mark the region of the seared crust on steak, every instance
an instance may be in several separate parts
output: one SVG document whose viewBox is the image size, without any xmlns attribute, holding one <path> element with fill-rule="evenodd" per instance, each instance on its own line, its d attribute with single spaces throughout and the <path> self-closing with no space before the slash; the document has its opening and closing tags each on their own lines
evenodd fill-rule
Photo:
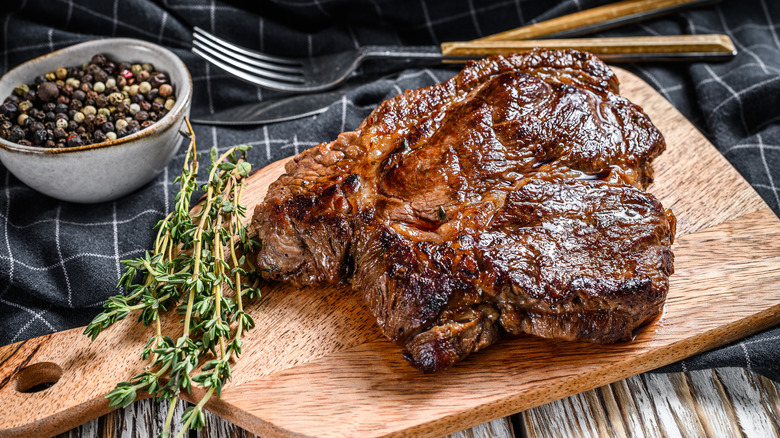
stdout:
<svg viewBox="0 0 780 438">
<path fill-rule="evenodd" d="M 496 341 L 502 333 L 529 333 L 545 337 L 610 342 L 630 337 L 632 330 L 660 313 L 673 269 L 671 245 L 674 234 L 674 216 L 643 190 L 652 180 L 651 160 L 665 149 L 663 138 L 640 108 L 618 95 L 617 79 L 605 64 L 588 53 L 537 49 L 526 53 L 493 57 L 468 64 L 461 73 L 444 83 L 405 93 L 382 103 L 355 131 L 341 134 L 334 142 L 303 151 L 287 164 L 286 173 L 270 186 L 266 200 L 254 210 L 253 225 L 262 243 L 257 262 L 266 278 L 310 285 L 350 282 L 362 295 L 386 335 L 404 348 L 411 363 L 423 371 L 437 371 Z"/>
</svg>

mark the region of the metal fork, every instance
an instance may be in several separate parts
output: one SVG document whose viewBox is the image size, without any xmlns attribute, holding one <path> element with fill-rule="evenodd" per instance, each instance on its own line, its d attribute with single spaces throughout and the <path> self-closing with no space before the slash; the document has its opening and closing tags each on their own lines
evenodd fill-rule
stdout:
<svg viewBox="0 0 780 438">
<path fill-rule="evenodd" d="M 473 59 L 485 56 L 533 49 L 535 47 L 545 47 L 553 49 L 569 48 L 591 52 L 607 62 L 678 61 L 720 61 L 732 59 L 737 54 L 733 44 L 727 35 L 682 35 L 638 37 L 555 39 L 514 41 L 478 41 L 443 43 L 439 46 L 364 46 L 359 49 L 311 58 L 289 58 L 269 55 L 249 50 L 218 38 L 200 29 L 195 27 L 193 46 L 193 52 L 239 78 L 254 84 L 278 91 L 294 93 L 308 93 L 320 91 L 333 87 L 343 81 L 367 58 L 422 59 L 432 61 Z"/>
<path fill-rule="evenodd" d="M 392 46 L 363 46 L 358 49 L 324 56 L 305 58 L 292 58 L 268 55 L 250 50 L 219 38 L 195 26 L 192 51 L 215 65 L 241 79 L 266 88 L 283 92 L 300 93 L 316 92 L 328 89 L 347 79 L 365 59 L 372 58 L 423 59 L 433 61 L 471 59 L 475 56 L 444 56 L 437 46 L 406 47 Z"/>
</svg>

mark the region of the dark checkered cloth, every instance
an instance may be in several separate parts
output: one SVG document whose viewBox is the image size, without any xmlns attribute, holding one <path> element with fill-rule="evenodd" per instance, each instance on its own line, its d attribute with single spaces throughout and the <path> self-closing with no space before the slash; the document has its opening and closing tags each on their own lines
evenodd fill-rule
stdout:
<svg viewBox="0 0 780 438">
<path fill-rule="evenodd" d="M 427 44 L 472 39 L 604 3 L 590 0 L 570 0 L 557 3 L 547 0 L 262 0 L 251 2 L 168 0 L 149 1 L 137 0 L 24 0 L 7 4 L 0 16 L 2 38 L 0 68 L 3 72 L 26 60 L 89 39 L 112 36 L 136 37 L 172 48 L 189 66 L 195 85 L 192 115 L 212 113 L 235 105 L 260 101 L 276 94 L 238 81 L 190 53 L 192 26 L 197 26 L 240 44 L 271 53 L 304 56 L 329 53 L 370 44 Z M 60 202 L 32 191 L 0 165 L 0 345 L 86 324 L 99 310 L 104 299 L 113 293 L 121 271 L 120 260 L 137 257 L 153 244 L 153 227 L 171 208 L 176 188 L 170 183 L 182 165 L 182 149 L 161 175 L 142 189 L 118 201 L 89 206 Z M 769 0 L 741 0 L 606 32 L 601 36 L 725 33 L 732 37 L 740 52 L 736 59 L 728 63 L 698 64 L 638 64 L 626 66 L 655 88 L 698 126 L 777 213 L 779 209 L 780 153 L 780 2 Z M 382 63 L 364 67 L 360 73 L 395 74 L 353 91 L 317 117 L 251 129 L 231 129 L 195 126 L 201 149 L 216 144 L 220 150 L 245 142 L 254 146 L 249 158 L 258 168 L 355 128 L 378 103 L 406 89 L 430 85 L 453 76 L 455 68 L 440 66 L 391 72 Z M 682 370 L 720 366 L 743 366 L 780 380 L 780 327 L 680 363 L 666 369 Z"/>
</svg>

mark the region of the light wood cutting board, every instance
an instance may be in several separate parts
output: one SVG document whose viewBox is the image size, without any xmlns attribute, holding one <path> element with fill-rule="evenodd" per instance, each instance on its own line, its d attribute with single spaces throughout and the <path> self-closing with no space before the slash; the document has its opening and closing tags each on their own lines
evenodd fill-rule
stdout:
<svg viewBox="0 0 780 438">
<path fill-rule="evenodd" d="M 650 370 L 753 333 L 780 321 L 780 221 L 721 154 L 675 109 L 647 84 L 624 70 L 617 69 L 622 94 L 643 107 L 666 137 L 668 149 L 655 163 L 657 183 L 650 189 L 678 218 L 677 238 L 673 248 L 676 260 L 665 311 L 657 321 L 639 330 L 634 342 L 603 346 L 580 342 L 551 341 L 527 336 L 508 340 L 471 356 L 448 371 L 424 376 L 406 363 L 397 347 L 383 337 L 357 294 L 348 290 L 297 288 L 282 284 L 266 285 L 261 299 L 248 306 L 258 326 L 245 337 L 244 354 L 233 369 L 234 377 L 220 399 L 207 403 L 208 410 L 261 436 L 438 436 L 472 426 Z M 132 317 L 104 333 L 92 344 L 78 328 L 0 347 L 0 436 L 40 436 L 64 431 L 110 411 L 105 396 L 119 380 L 127 380 L 143 367 L 138 352 L 152 330 L 137 326 Z M 250 208 L 262 200 L 267 186 L 283 172 L 283 163 L 276 162 L 253 176 L 246 199 Z M 33 394 L 16 390 L 39 382 L 56 380 L 60 380 L 50 388 Z M 197 400 L 203 393 L 198 390 L 186 399 Z"/>
</svg>

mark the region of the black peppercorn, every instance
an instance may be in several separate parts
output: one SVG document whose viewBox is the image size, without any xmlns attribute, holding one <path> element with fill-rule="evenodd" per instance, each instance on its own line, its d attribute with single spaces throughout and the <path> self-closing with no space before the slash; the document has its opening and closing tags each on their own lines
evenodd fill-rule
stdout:
<svg viewBox="0 0 780 438">
<path fill-rule="evenodd" d="M 85 100 L 86 94 L 81 90 L 77 90 L 73 92 L 72 98 L 76 100 L 83 101 Z"/>
<path fill-rule="evenodd" d="M 18 115 L 19 108 L 17 104 L 9 101 L 4 103 L 0 108 L 0 112 L 10 118 L 16 118 Z"/>
<path fill-rule="evenodd" d="M 67 143 L 69 147 L 76 147 L 81 146 L 83 145 L 83 141 L 80 135 L 72 135 L 67 138 Z"/>
<path fill-rule="evenodd" d="M 58 128 L 54 130 L 54 136 L 55 138 L 60 139 L 67 137 L 68 134 L 67 133 L 65 129 L 61 128 Z"/>
<path fill-rule="evenodd" d="M 101 128 L 104 133 L 107 133 L 111 131 L 114 131 L 114 127 L 115 128 L 113 123 L 109 121 L 108 121 L 104 123 Z"/>
<path fill-rule="evenodd" d="M 56 113 L 52 112 L 54 111 L 50 111 L 45 113 L 45 120 L 48 122 L 53 122 L 55 119 L 56 121 Z"/>
<path fill-rule="evenodd" d="M 9 134 L 7 138 L 7 139 L 12 142 L 17 142 L 22 139 L 24 138 L 25 134 L 24 129 L 23 129 L 19 126 L 13 126 L 10 130 Z"/>
<path fill-rule="evenodd" d="M 46 103 L 42 105 L 41 109 L 45 112 L 51 112 L 55 110 L 56 108 L 56 104 L 49 102 L 51 103 Z"/>
<path fill-rule="evenodd" d="M 137 112 L 134 117 L 136 121 L 142 122 L 148 120 L 149 116 L 148 112 L 143 110 L 140 110 L 142 111 Z"/>
<path fill-rule="evenodd" d="M 96 142 L 102 142 L 106 141 L 107 137 L 103 131 L 98 130 L 94 132 L 93 136 L 93 140 Z"/>
<path fill-rule="evenodd" d="M 66 113 L 68 110 L 68 105 L 64 103 L 58 103 L 55 107 L 54 111 L 57 113 Z"/>
<path fill-rule="evenodd" d="M 44 129 L 39 129 L 41 130 L 34 131 L 32 140 L 35 145 L 41 145 L 45 143 L 49 138 L 48 132 Z"/>
<path fill-rule="evenodd" d="M 156 73 L 152 75 L 151 76 L 148 81 L 152 87 L 153 88 L 158 88 L 162 85 L 168 83 L 168 81 L 165 75 L 161 73 Z"/>
<path fill-rule="evenodd" d="M 40 85 L 47 81 L 43 75 L 39 75 L 35 77 L 33 81 L 35 85 Z"/>
<path fill-rule="evenodd" d="M 48 121 L 44 123 L 44 128 L 47 130 L 51 130 L 52 132 L 55 128 L 56 130 L 56 123 L 52 121 Z"/>
<path fill-rule="evenodd" d="M 43 124 L 40 122 L 36 121 L 30 126 L 30 130 L 33 132 L 45 129 Z"/>
<path fill-rule="evenodd" d="M 101 54 L 95 54 L 91 59 L 91 63 L 102 67 L 106 65 L 107 61 L 105 55 Z"/>
<path fill-rule="evenodd" d="M 68 96 L 67 96 L 63 93 L 65 88 L 64 86 L 60 96 L 58 98 L 56 102 L 58 105 L 61 104 L 67 105 L 68 104 L 70 100 Z"/>
</svg>

